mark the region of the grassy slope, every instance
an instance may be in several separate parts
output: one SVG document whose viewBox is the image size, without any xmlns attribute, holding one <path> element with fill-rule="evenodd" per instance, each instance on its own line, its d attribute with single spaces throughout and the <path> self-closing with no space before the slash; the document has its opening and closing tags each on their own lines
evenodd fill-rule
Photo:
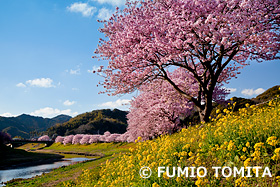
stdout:
<svg viewBox="0 0 280 187">
<path fill-rule="evenodd" d="M 111 160 L 118 156 L 116 155 L 121 152 L 127 152 L 129 147 L 133 146 L 133 144 L 123 143 L 99 143 L 101 144 L 81 145 L 69 145 L 65 146 L 61 144 L 54 144 L 51 146 L 42 150 L 45 150 L 55 152 L 72 152 L 87 153 L 104 155 L 95 160 L 82 163 L 76 164 L 69 166 L 56 169 L 49 173 L 47 173 L 41 176 L 36 177 L 32 179 L 22 180 L 17 180 L 12 183 L 10 183 L 6 186 L 38 187 L 36 186 L 64 186 L 64 182 L 72 183 L 77 177 L 81 175 L 83 170 L 90 169 L 97 177 L 100 170 L 101 163 L 105 163 L 107 160 Z M 80 157 L 75 155 L 71 155 L 71 157 Z M 29 147 L 31 146 L 26 146 Z"/>
<path fill-rule="evenodd" d="M 207 124 L 203 124 L 203 127 L 197 126 L 182 130 L 181 132 L 171 135 L 162 136 L 154 140 L 137 143 L 135 148 L 131 149 L 129 153 L 120 156 L 112 162 L 107 162 L 100 171 L 98 180 L 93 177 L 92 171 L 87 170 L 76 180 L 74 184 L 68 183 L 67 186 L 102 186 L 107 187 L 114 186 L 151 186 L 155 187 L 164 186 L 255 186 L 280 186 L 280 109 L 279 100 L 272 102 L 264 106 L 253 106 L 241 109 L 237 113 L 233 113 L 229 110 L 225 110 L 217 116 L 219 119 Z M 207 168 L 208 173 L 205 178 L 195 177 L 188 177 L 186 178 L 182 176 L 170 178 L 165 174 L 158 178 L 157 168 L 160 166 L 170 167 L 177 166 L 183 167 L 192 166 L 198 167 L 202 166 Z M 238 168 L 252 166 L 261 166 L 263 169 L 258 172 L 260 176 L 264 173 L 264 167 L 268 167 L 271 171 L 272 177 L 258 177 L 255 170 L 251 172 L 252 178 L 239 176 L 226 178 L 221 176 L 221 169 L 219 172 L 219 176 L 215 178 L 213 166 L 223 167 L 227 166 L 231 168 L 236 167 Z M 150 178 L 146 179 L 140 178 L 139 171 L 142 166 L 149 166 L 153 172 Z M 247 175 L 247 169 L 243 174 Z M 173 173 L 171 168 L 170 172 Z"/>
</svg>

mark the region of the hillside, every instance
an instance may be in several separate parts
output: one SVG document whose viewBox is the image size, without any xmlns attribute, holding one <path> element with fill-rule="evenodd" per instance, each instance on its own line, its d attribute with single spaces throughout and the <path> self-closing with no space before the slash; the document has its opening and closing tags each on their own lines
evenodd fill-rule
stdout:
<svg viewBox="0 0 280 187">
<path fill-rule="evenodd" d="M 64 136 L 72 134 L 102 134 L 107 131 L 111 133 L 124 133 L 126 130 L 127 124 L 127 120 L 126 118 L 127 112 L 116 109 L 112 110 L 108 109 L 105 109 L 101 110 L 94 110 L 94 111 L 81 114 L 71 119 L 67 122 L 62 124 L 58 124 L 48 129 L 47 132 L 49 136 L 56 135 Z"/>
<path fill-rule="evenodd" d="M 277 85 L 275 86 L 271 88 L 270 88 L 261 94 L 256 97 L 252 99 L 255 103 L 259 103 L 266 102 L 274 98 L 278 95 L 280 95 L 280 85 Z"/>
<path fill-rule="evenodd" d="M 151 186 L 155 187 L 164 186 L 196 186 L 200 187 L 209 186 L 279 186 L 280 182 L 279 168 L 280 160 L 280 136 L 279 99 L 275 99 L 264 105 L 252 105 L 234 112 L 227 109 L 223 115 L 207 124 L 190 127 L 172 135 L 167 135 L 161 136 L 153 140 L 142 141 L 140 137 L 137 139 L 135 148 L 131 148 L 129 153 L 121 155 L 116 159 L 111 161 L 107 161 L 101 168 L 97 176 L 92 174 L 95 170 L 85 170 L 75 182 L 69 181 L 64 185 L 79 186 L 87 186 L 87 184 L 99 186 Z M 249 171 L 249 166 L 255 167 Z M 194 170 L 186 167 L 193 166 Z M 241 172 L 234 172 L 235 168 Z M 174 175 L 178 171 L 182 174 Z M 142 176 L 147 177 L 143 180 Z M 245 167 L 246 169 L 240 170 Z"/>
<path fill-rule="evenodd" d="M 29 138 L 31 134 L 32 135 L 36 135 L 41 132 L 46 130 L 50 127 L 53 126 L 58 123 L 62 123 L 68 121 L 72 118 L 71 117 L 66 115 L 60 115 L 56 117 L 52 118 L 47 118 L 31 116 L 31 115 L 22 114 L 22 115 L 15 117 L 0 117 L 0 131 L 3 131 L 9 133 L 12 137 L 16 136 L 20 136 L 24 138 Z"/>
</svg>

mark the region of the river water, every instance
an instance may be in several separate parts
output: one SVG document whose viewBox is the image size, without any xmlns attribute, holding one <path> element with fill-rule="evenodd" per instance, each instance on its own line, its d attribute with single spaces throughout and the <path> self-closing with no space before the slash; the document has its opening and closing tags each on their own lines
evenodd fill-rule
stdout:
<svg viewBox="0 0 280 187">
<path fill-rule="evenodd" d="M 4 183 L 5 182 L 12 180 L 12 179 L 21 178 L 25 179 L 34 177 L 35 176 L 40 175 L 44 173 L 47 173 L 51 171 L 56 168 L 58 168 L 62 166 L 66 166 L 74 163 L 79 162 L 90 160 L 93 160 L 88 158 L 84 158 L 80 157 L 82 158 L 72 158 L 66 159 L 62 161 L 55 162 L 51 164 L 44 164 L 35 166 L 23 167 L 16 169 L 0 170 L 0 187 L 3 186 L 5 186 Z"/>
</svg>

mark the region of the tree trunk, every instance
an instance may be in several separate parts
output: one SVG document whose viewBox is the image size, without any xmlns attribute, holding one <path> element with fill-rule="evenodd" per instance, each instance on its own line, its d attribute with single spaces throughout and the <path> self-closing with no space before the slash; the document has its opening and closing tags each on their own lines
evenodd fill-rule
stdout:
<svg viewBox="0 0 280 187">
<path fill-rule="evenodd" d="M 209 118 L 212 110 L 212 106 L 206 105 L 204 105 L 204 109 L 198 109 L 200 120 L 202 122 L 209 122 Z"/>
<path fill-rule="evenodd" d="M 198 110 L 201 123 L 202 122 L 209 122 L 209 117 L 210 117 L 213 106 L 212 103 L 212 97 L 213 93 L 209 93 L 205 95 L 205 101 L 204 105 L 200 108 L 198 106 Z"/>
</svg>

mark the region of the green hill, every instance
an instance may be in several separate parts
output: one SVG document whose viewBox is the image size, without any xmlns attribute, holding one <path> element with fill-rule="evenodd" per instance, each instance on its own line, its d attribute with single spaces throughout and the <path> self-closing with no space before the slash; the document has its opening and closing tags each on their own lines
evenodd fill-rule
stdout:
<svg viewBox="0 0 280 187">
<path fill-rule="evenodd" d="M 58 135 L 63 136 L 73 134 L 102 134 L 107 131 L 108 131 L 112 133 L 124 133 L 126 130 L 127 124 L 127 120 L 126 118 L 127 112 L 116 109 L 112 110 L 108 109 L 105 109 L 101 110 L 95 110 L 91 112 L 87 112 L 79 115 L 71 119 L 67 122 L 62 124 L 58 124 L 48 129 L 47 132 L 49 136 Z"/>
<path fill-rule="evenodd" d="M 258 97 L 252 99 L 254 102 L 259 103 L 270 101 L 270 100 L 275 98 L 276 97 L 278 96 L 276 95 L 280 95 L 280 89 L 279 91 L 280 85 L 276 85 L 278 86 L 275 86 L 271 88 L 270 88 L 261 94 L 257 96 Z"/>
</svg>

